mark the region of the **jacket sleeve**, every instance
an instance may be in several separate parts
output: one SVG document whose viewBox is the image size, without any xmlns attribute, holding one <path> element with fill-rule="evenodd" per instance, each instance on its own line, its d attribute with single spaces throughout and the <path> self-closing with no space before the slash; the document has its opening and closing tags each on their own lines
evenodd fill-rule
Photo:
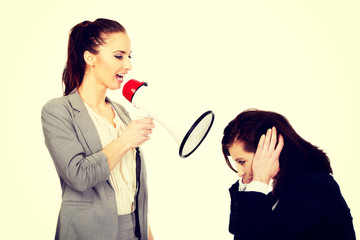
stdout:
<svg viewBox="0 0 360 240">
<path fill-rule="evenodd" d="M 322 208 L 321 191 L 318 185 L 310 181 L 299 181 L 286 190 L 280 198 L 274 210 L 272 210 L 275 201 L 272 196 L 257 192 L 244 192 L 234 191 L 234 187 L 230 189 L 231 201 L 231 213 L 230 218 L 229 231 L 235 235 L 235 239 L 250 239 L 254 240 L 267 239 L 291 239 L 304 233 L 310 230 L 320 221 Z"/>
<path fill-rule="evenodd" d="M 236 187 L 233 186 L 230 190 L 231 200 L 231 206 L 229 228 L 229 232 L 235 235 L 235 239 L 241 236 L 242 237 L 238 239 L 251 239 L 253 240 L 262 239 L 263 233 L 267 232 L 266 227 L 267 226 L 266 222 L 270 220 L 271 208 L 267 200 L 267 196 L 265 194 L 258 192 L 250 192 L 238 191 Z"/>
<path fill-rule="evenodd" d="M 72 188 L 78 191 L 85 191 L 100 182 L 105 181 L 109 178 L 110 172 L 106 155 L 100 151 L 90 155 L 86 156 L 84 148 L 80 141 L 76 128 L 71 111 L 71 107 L 63 101 L 54 100 L 47 103 L 42 110 L 41 116 L 43 131 L 45 139 L 45 143 L 55 164 L 56 169 L 61 179 Z"/>
</svg>

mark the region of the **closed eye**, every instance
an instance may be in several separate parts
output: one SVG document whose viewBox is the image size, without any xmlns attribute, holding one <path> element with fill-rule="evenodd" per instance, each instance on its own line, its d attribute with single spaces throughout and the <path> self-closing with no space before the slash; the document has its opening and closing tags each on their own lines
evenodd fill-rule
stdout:
<svg viewBox="0 0 360 240">
<path fill-rule="evenodd" d="M 237 159 L 235 160 L 237 164 L 244 165 L 246 161 L 244 160 Z"/>
<path fill-rule="evenodd" d="M 115 55 L 114 57 L 120 60 L 124 59 L 123 58 L 123 56 L 121 55 Z M 132 59 L 132 56 L 129 55 L 128 58 L 131 59 Z"/>
</svg>

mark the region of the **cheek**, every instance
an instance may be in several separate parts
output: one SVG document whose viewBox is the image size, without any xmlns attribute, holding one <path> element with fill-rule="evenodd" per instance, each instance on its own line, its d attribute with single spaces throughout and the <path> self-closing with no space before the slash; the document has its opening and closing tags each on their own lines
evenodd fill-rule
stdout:
<svg viewBox="0 0 360 240">
<path fill-rule="evenodd" d="M 251 173 L 252 175 L 252 167 L 251 163 L 246 165 L 244 170 L 248 173 Z"/>
<path fill-rule="evenodd" d="M 103 77 L 107 75 L 108 73 L 108 64 L 103 60 L 99 61 L 98 61 L 95 66 L 96 71 L 99 76 Z"/>
<path fill-rule="evenodd" d="M 108 74 L 111 75 L 112 75 L 117 72 L 117 69 L 114 63 L 115 62 L 109 61 L 107 61 L 105 65 L 104 63 L 104 67 Z"/>
<path fill-rule="evenodd" d="M 118 68 L 116 62 L 117 59 L 107 58 L 103 58 L 100 64 L 103 72 L 106 74 L 112 74 L 117 71 Z"/>
<path fill-rule="evenodd" d="M 246 173 L 246 171 L 245 167 L 239 164 L 236 165 L 236 169 L 238 173 L 238 174 L 242 175 L 245 171 Z"/>
</svg>

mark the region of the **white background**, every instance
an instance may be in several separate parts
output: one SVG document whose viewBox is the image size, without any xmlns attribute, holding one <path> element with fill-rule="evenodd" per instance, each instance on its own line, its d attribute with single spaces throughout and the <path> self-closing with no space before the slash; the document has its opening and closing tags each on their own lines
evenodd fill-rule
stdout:
<svg viewBox="0 0 360 240">
<path fill-rule="evenodd" d="M 228 232 L 229 198 L 228 189 L 236 179 L 236 175 L 229 170 L 224 161 L 221 151 L 222 132 L 227 123 L 243 110 L 250 108 L 276 111 L 286 116 L 301 136 L 323 149 L 330 157 L 335 177 L 352 212 L 356 232 L 360 233 L 359 156 L 360 117 L 359 98 L 360 63 L 359 2 L 347 0 L 339 1 L 242 1 L 238 0 L 198 1 L 189 0 L 177 1 L 156 0 L 108 1 L 60 1 L 22 0 L 3 3 L 0 10 L 1 52 L 1 170 L 0 239 L 53 239 L 61 198 L 61 192 L 58 177 L 43 140 L 40 118 L 41 107 L 50 99 L 62 95 L 61 75 L 66 59 L 67 38 L 70 29 L 79 22 L 103 17 L 117 20 L 125 26 L 132 40 L 133 58 L 133 70 L 130 77 L 146 81 L 164 97 L 187 109 L 199 112 L 210 109 L 215 112 L 215 123 L 208 136 L 198 150 L 187 159 L 178 158 L 176 144 L 169 133 L 158 123 L 151 141 L 143 146 L 148 168 L 148 181 L 150 193 L 150 221 L 156 240 L 199 239 L 233 239 Z M 120 90 L 107 94 L 114 100 L 122 103 L 131 111 L 131 105 L 124 100 Z"/>
</svg>

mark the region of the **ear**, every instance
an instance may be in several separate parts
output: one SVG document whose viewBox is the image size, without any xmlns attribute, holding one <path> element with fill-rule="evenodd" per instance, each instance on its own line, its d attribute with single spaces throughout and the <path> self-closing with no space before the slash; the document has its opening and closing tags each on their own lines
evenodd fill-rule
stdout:
<svg viewBox="0 0 360 240">
<path fill-rule="evenodd" d="M 85 51 L 84 53 L 84 57 L 83 55 L 85 63 L 90 66 L 95 66 L 96 59 L 96 55 L 95 55 L 92 53 L 88 51 Z"/>
</svg>

